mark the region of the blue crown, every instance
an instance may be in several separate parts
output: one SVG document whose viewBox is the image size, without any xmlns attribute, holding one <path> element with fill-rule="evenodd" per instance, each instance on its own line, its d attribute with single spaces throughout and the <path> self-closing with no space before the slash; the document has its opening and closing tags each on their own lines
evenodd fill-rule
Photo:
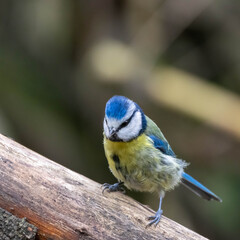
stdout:
<svg viewBox="0 0 240 240">
<path fill-rule="evenodd" d="M 123 96 L 114 96 L 106 103 L 105 113 L 108 118 L 114 118 L 119 120 L 123 118 L 126 114 L 129 107 L 130 103 L 129 99 Z"/>
</svg>

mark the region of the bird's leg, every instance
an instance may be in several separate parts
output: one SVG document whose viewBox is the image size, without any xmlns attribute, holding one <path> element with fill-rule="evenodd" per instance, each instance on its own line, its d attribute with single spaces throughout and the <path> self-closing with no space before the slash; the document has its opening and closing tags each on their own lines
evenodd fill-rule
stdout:
<svg viewBox="0 0 240 240">
<path fill-rule="evenodd" d="M 123 188 L 124 182 L 121 182 L 121 181 L 117 183 L 110 185 L 112 184 L 105 183 L 102 185 L 103 187 L 102 193 L 104 193 L 105 190 L 107 190 L 107 192 L 114 192 L 119 191 L 123 193 L 125 193 L 125 189 Z"/>
<path fill-rule="evenodd" d="M 149 222 L 150 221 L 147 226 L 148 227 L 154 224 L 156 227 L 160 221 L 163 211 L 161 208 L 162 202 L 162 200 L 164 196 L 164 192 L 162 190 L 160 193 L 159 207 L 155 215 L 153 216 L 148 217 Z"/>
</svg>

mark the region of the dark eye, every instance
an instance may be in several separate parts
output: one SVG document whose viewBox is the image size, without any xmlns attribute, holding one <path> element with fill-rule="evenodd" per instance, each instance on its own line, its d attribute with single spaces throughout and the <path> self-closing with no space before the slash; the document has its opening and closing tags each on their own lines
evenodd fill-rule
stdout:
<svg viewBox="0 0 240 240">
<path fill-rule="evenodd" d="M 125 127 L 129 124 L 130 120 L 129 118 L 128 120 L 127 120 L 120 125 L 120 128 L 124 128 Z"/>
</svg>

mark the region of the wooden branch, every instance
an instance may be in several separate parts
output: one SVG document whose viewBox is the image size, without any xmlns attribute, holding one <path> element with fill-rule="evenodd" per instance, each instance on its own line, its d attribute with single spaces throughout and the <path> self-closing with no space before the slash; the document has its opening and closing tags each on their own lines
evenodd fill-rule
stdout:
<svg viewBox="0 0 240 240">
<path fill-rule="evenodd" d="M 38 239 L 62 239 L 66 240 L 87 239 L 107 240 L 112 239 L 207 239 L 165 217 L 163 217 L 157 228 L 145 228 L 147 222 L 145 218 L 155 213 L 151 209 L 138 203 L 129 197 L 119 193 L 106 193 L 102 195 L 101 185 L 54 162 L 1 135 L 0 136 L 0 206 L 18 217 L 26 217 L 27 221 L 38 227 Z"/>
</svg>

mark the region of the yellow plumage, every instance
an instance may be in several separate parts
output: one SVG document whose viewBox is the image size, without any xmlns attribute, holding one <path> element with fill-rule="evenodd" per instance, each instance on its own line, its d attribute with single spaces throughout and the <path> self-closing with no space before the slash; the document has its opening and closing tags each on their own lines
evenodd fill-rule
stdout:
<svg viewBox="0 0 240 240">
<path fill-rule="evenodd" d="M 178 184 L 180 180 L 180 174 L 177 172 L 182 171 L 182 166 L 176 162 L 173 158 L 169 157 L 167 159 L 163 159 L 163 157 L 160 151 L 154 147 L 152 140 L 147 136 L 147 135 L 143 134 L 129 142 L 117 142 L 111 141 L 104 136 L 104 148 L 109 167 L 115 177 L 120 181 L 124 182 L 124 184 L 127 188 L 136 190 L 141 191 L 155 192 L 162 190 L 168 190 L 172 188 Z"/>
<path fill-rule="evenodd" d="M 114 96 L 106 103 L 104 123 L 104 147 L 109 166 L 114 176 L 118 179 L 119 183 L 112 184 L 104 183 L 103 193 L 106 189 L 109 192 L 120 191 L 124 191 L 123 184 L 129 189 L 133 189 L 138 191 L 155 192 L 159 193 L 159 208 L 155 215 L 148 218 L 150 222 L 148 226 L 153 224 L 157 225 L 161 219 L 162 213 L 161 205 L 165 192 L 172 189 L 181 182 L 198 195 L 208 200 L 214 199 L 221 202 L 221 199 L 197 181 L 183 171 L 188 164 L 185 161 L 178 159 L 161 131 L 155 123 L 143 113 L 142 109 L 135 103 L 126 97 L 120 96 Z"/>
<path fill-rule="evenodd" d="M 122 167 L 126 167 L 128 171 L 130 171 L 135 167 L 136 167 L 137 162 L 136 157 L 136 152 L 140 152 L 143 146 L 149 145 L 149 147 L 151 147 L 147 140 L 145 135 L 143 135 L 127 143 L 123 142 L 114 142 L 109 140 L 104 137 L 104 146 L 105 152 L 109 165 L 110 169 L 115 177 L 119 180 L 124 181 L 123 177 L 120 171 L 116 170 L 116 161 L 115 163 L 112 156 L 117 155 L 121 162 L 120 163 Z"/>
</svg>

